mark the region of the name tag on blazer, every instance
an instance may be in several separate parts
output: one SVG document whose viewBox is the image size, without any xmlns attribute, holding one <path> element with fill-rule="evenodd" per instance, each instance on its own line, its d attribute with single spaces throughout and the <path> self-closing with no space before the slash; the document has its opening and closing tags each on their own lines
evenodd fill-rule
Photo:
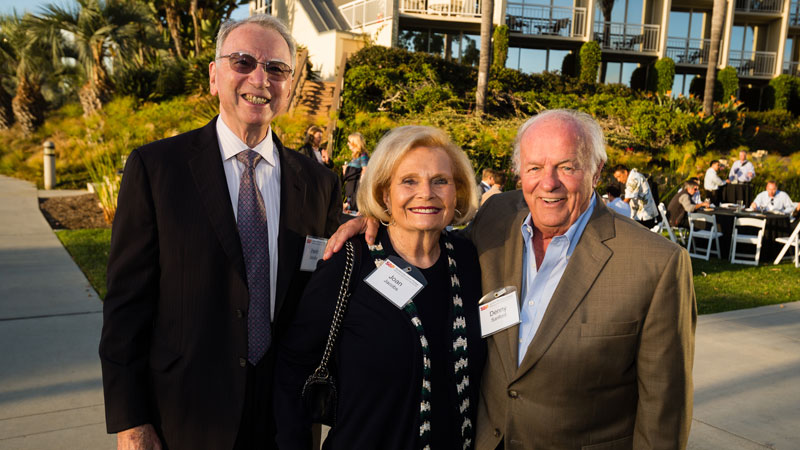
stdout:
<svg viewBox="0 0 800 450">
<path fill-rule="evenodd" d="M 303 271 L 311 272 L 315 271 L 318 262 L 322 257 L 325 247 L 327 243 L 327 239 L 309 236 L 307 236 L 305 240 L 305 244 L 301 262 L 300 270 Z"/>
<path fill-rule="evenodd" d="M 490 291 L 479 300 L 479 315 L 482 337 L 487 337 L 505 329 L 509 328 L 520 323 L 519 303 L 516 288 L 512 286 L 508 286 Z"/>
</svg>

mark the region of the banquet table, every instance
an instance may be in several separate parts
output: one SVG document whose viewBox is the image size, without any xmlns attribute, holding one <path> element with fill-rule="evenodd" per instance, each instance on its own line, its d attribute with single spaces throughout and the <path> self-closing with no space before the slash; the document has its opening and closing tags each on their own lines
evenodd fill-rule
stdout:
<svg viewBox="0 0 800 450">
<path fill-rule="evenodd" d="M 743 205 L 746 207 L 750 206 L 754 198 L 752 185 L 749 183 L 741 183 L 735 184 L 731 183 L 727 183 L 719 188 L 718 197 L 719 203 L 737 203 L 737 201 L 742 201 Z"/>
<path fill-rule="evenodd" d="M 730 260 L 730 243 L 733 230 L 733 224 L 736 217 L 750 217 L 760 219 L 766 219 L 766 223 L 759 262 L 772 262 L 781 250 L 782 244 L 776 242 L 774 238 L 789 236 L 794 228 L 789 215 L 767 212 L 741 211 L 737 212 L 735 208 L 717 207 L 719 208 L 700 208 L 696 212 L 708 215 L 715 215 L 718 229 L 723 234 L 719 239 L 721 254 L 721 259 Z M 743 251 L 751 253 L 754 251 L 753 246 L 745 246 Z M 751 228 L 750 232 L 746 227 L 744 232 L 756 234 Z"/>
</svg>

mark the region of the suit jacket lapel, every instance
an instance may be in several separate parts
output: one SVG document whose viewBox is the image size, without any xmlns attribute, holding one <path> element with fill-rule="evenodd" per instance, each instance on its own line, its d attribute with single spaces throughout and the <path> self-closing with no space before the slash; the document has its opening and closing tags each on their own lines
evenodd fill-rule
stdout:
<svg viewBox="0 0 800 450">
<path fill-rule="evenodd" d="M 273 140 L 278 151 L 281 168 L 281 189 L 280 218 L 278 242 L 278 265 L 274 320 L 278 315 L 286 297 L 290 282 L 298 264 L 298 258 L 302 255 L 303 245 L 305 237 L 294 231 L 303 228 L 297 222 L 304 219 L 300 211 L 305 203 L 306 185 L 302 180 L 304 175 L 301 167 L 297 165 L 294 158 L 287 157 L 287 153 L 294 150 L 287 150 L 273 132 Z"/>
<path fill-rule="evenodd" d="M 520 204 L 507 232 L 504 256 L 502 271 L 503 279 L 507 281 L 507 285 L 515 286 L 518 290 L 516 295 L 520 296 L 522 291 L 523 243 L 521 232 L 521 226 L 529 211 L 524 197 L 520 196 Z M 519 349 L 519 324 L 493 335 L 493 339 L 499 348 L 506 374 L 509 379 L 516 373 Z"/>
<path fill-rule="evenodd" d="M 216 132 L 216 118 L 203 128 L 194 143 L 194 156 L 189 159 L 188 164 L 200 199 L 206 210 L 212 227 L 223 249 L 228 256 L 234 268 L 246 284 L 246 273 L 240 241 L 225 175 Z M 247 306 L 244 298 L 245 304 L 239 306 Z"/>
<path fill-rule="evenodd" d="M 613 217 L 597 196 L 595 210 L 588 222 L 549 304 L 538 330 L 529 346 L 512 382 L 520 378 L 536 364 L 557 337 L 576 309 L 581 303 L 610 258 L 613 252 L 602 242 L 615 236 Z"/>
</svg>

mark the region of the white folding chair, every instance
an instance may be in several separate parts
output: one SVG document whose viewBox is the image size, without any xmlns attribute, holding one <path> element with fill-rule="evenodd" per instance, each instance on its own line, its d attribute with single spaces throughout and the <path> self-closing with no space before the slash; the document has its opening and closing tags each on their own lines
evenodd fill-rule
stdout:
<svg viewBox="0 0 800 450">
<path fill-rule="evenodd" d="M 678 243 L 679 239 L 683 241 L 683 236 L 677 236 L 677 230 L 673 230 L 666 216 L 666 209 L 663 202 L 658 204 L 658 209 L 660 218 L 660 222 L 650 230 L 660 235 L 663 231 L 667 231 L 668 236 L 671 241 Z"/>
<path fill-rule="evenodd" d="M 719 239 L 723 234 L 717 230 L 716 216 L 697 213 L 688 213 L 689 233 L 687 248 L 691 257 L 702 258 L 700 259 L 709 260 L 712 254 L 721 258 Z M 695 241 L 697 238 L 707 240 L 707 245 L 705 249 L 705 253 L 701 254 L 700 249 Z M 701 225 L 706 225 L 698 229 L 697 228 Z M 714 243 L 716 248 L 711 248 Z"/>
<path fill-rule="evenodd" d="M 774 262 L 775 265 L 779 264 L 789 249 L 793 247 L 794 251 L 794 263 L 795 267 L 800 268 L 800 220 L 797 220 L 797 225 L 792 233 L 789 237 L 779 237 L 775 239 L 778 243 L 784 244 L 782 249 L 776 258 Z"/>
<path fill-rule="evenodd" d="M 730 257 L 730 263 L 736 263 L 754 265 L 758 265 L 763 237 L 766 223 L 766 219 L 759 219 L 747 217 L 737 217 L 734 223 L 731 240 Z M 742 244 L 755 246 L 755 253 L 746 253 L 741 251 L 741 249 L 737 250 Z M 739 230 L 740 227 L 748 227 L 757 229 L 757 234 L 742 234 Z"/>
</svg>

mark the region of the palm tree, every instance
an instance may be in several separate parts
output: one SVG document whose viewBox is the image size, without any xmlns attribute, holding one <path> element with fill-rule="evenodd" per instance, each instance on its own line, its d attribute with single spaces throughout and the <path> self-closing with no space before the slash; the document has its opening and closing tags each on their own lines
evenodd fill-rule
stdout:
<svg viewBox="0 0 800 450">
<path fill-rule="evenodd" d="M 709 56 L 707 63 L 707 68 L 704 92 L 703 105 L 703 112 L 705 116 L 713 115 L 713 107 L 714 87 L 716 80 L 716 68 L 719 56 L 722 30 L 726 6 L 726 0 L 714 0 L 713 4 L 710 41 Z"/>
<path fill-rule="evenodd" d="M 14 72 L 16 80 L 16 92 L 11 104 L 14 117 L 21 127 L 24 134 L 31 134 L 43 121 L 44 117 L 45 101 L 42 95 L 41 90 L 45 74 L 51 73 L 51 67 L 47 49 L 37 42 L 28 24 L 30 16 L 19 17 L 15 12 L 12 16 L 3 17 L 0 24 L 3 34 L 3 45 L 5 56 L 10 57 L 7 61 L 16 64 Z"/>
<path fill-rule="evenodd" d="M 600 48 L 607 48 L 610 44 L 610 27 L 611 17 L 615 0 L 598 0 L 598 5 L 603 15 L 604 20 L 603 31 L 603 42 Z M 607 63 L 601 60 L 600 83 L 605 83 L 607 68 Z"/>
<path fill-rule="evenodd" d="M 38 38 L 46 42 L 59 54 L 58 50 L 64 44 L 73 50 L 84 69 L 88 80 L 78 93 L 85 116 L 102 108 L 102 104 L 109 99 L 112 92 L 112 84 L 109 74 L 109 65 L 113 65 L 115 57 L 124 60 L 133 52 L 141 23 L 153 23 L 152 17 L 144 4 L 136 1 L 116 0 L 76 0 L 78 8 L 66 8 L 52 4 L 45 6 L 43 14 L 33 17 L 31 28 Z"/>
<path fill-rule="evenodd" d="M 494 0 L 483 0 L 482 4 L 481 19 L 481 29 L 480 33 L 481 43 L 480 56 L 478 72 L 478 79 L 476 93 L 476 103 L 475 114 L 479 116 L 484 114 L 485 108 L 485 100 L 487 91 L 491 54 L 492 17 Z"/>
</svg>

